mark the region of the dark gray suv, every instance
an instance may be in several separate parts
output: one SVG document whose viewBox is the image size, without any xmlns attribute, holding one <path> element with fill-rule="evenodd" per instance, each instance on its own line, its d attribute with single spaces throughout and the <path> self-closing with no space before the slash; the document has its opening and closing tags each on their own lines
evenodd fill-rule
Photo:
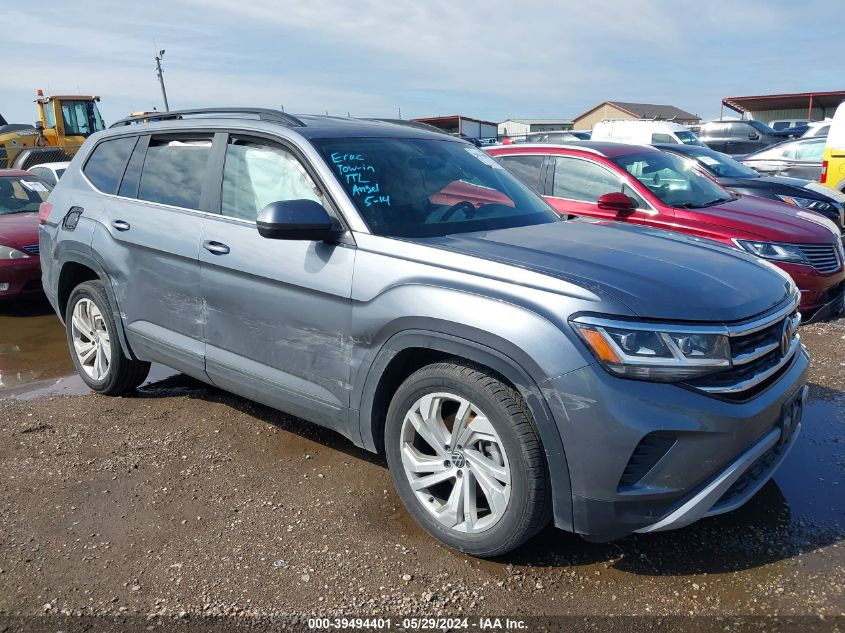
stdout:
<svg viewBox="0 0 845 633">
<path fill-rule="evenodd" d="M 699 133 L 699 139 L 713 150 L 732 155 L 745 155 L 781 141 L 782 138 L 775 136 L 775 131 L 759 121 L 753 120 L 717 120 L 702 124 Z"/>
<path fill-rule="evenodd" d="M 325 117 L 296 117 L 270 110 L 170 112 L 159 121 L 127 120 L 88 139 L 41 210 L 40 244 L 45 292 L 66 326 L 69 348 L 79 373 L 93 390 L 107 395 L 128 392 L 143 382 L 152 361 L 335 430 L 366 450 L 384 451 L 395 485 L 408 510 L 427 531 L 450 546 L 480 556 L 498 555 L 519 545 L 553 519 L 556 526 L 599 540 L 678 527 L 740 506 L 767 481 L 794 443 L 800 426 L 808 361 L 797 331 L 798 291 L 787 276 L 748 255 L 698 239 L 618 223 L 566 222 L 489 156 L 466 142 L 405 125 Z"/>
</svg>

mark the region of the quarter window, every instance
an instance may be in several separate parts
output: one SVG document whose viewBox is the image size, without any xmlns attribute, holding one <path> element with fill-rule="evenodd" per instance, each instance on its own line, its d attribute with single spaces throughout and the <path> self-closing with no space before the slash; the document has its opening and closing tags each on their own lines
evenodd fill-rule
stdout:
<svg viewBox="0 0 845 633">
<path fill-rule="evenodd" d="M 201 192 L 211 151 L 212 141 L 211 137 L 173 138 L 161 138 L 152 137 L 150 141 L 141 175 L 138 199 L 190 209 L 199 209 Z"/>
<path fill-rule="evenodd" d="M 517 155 L 513 156 L 505 156 L 498 159 L 505 167 L 524 183 L 536 191 L 540 191 L 540 175 L 545 157 L 538 155 Z"/>
<path fill-rule="evenodd" d="M 129 157 L 136 143 L 136 137 L 130 136 L 103 141 L 96 146 L 82 170 L 91 183 L 101 192 L 109 194 L 115 194 L 125 169 Z"/>
<path fill-rule="evenodd" d="M 322 195 L 298 159 L 290 152 L 280 147 L 261 142 L 234 137 L 227 146 L 222 187 L 221 213 L 226 216 L 254 221 L 263 208 L 272 202 L 303 199 L 312 200 L 322 204 Z"/>
</svg>

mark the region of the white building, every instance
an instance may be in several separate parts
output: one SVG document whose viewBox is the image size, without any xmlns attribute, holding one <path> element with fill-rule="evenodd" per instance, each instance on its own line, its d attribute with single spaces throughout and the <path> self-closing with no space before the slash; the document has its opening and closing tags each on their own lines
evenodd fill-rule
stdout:
<svg viewBox="0 0 845 633">
<path fill-rule="evenodd" d="M 507 136 L 522 136 L 534 132 L 563 131 L 571 130 L 573 127 L 573 121 L 569 119 L 509 119 L 498 124 L 498 134 L 500 137 Z"/>
</svg>

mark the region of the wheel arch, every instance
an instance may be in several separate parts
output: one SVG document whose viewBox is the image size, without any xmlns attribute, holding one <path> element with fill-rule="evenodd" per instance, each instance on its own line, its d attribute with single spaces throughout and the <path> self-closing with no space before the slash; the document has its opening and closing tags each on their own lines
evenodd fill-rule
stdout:
<svg viewBox="0 0 845 633">
<path fill-rule="evenodd" d="M 539 386 L 538 369 L 527 355 L 523 357 L 513 351 L 514 345 L 489 333 L 479 332 L 479 340 L 433 330 L 414 329 L 397 332 L 381 347 L 369 369 L 362 388 L 357 424 L 361 445 L 370 451 L 381 452 L 387 408 L 395 388 L 409 375 L 423 366 L 449 358 L 458 358 L 478 364 L 499 375 L 520 393 L 530 410 L 542 442 L 550 478 L 555 526 L 572 530 L 572 499 L 568 466 L 563 445 L 557 425 Z"/>
<path fill-rule="evenodd" d="M 102 282 L 109 302 L 109 306 L 115 316 L 115 320 L 119 342 L 124 353 L 129 359 L 136 360 L 136 356 L 132 352 L 125 334 L 123 322 L 109 277 L 100 265 L 92 258 L 77 252 L 71 252 L 63 255 L 59 263 L 59 273 L 54 306 L 60 319 L 64 323 L 67 304 L 73 289 L 81 283 L 87 281 L 98 280 Z"/>
</svg>

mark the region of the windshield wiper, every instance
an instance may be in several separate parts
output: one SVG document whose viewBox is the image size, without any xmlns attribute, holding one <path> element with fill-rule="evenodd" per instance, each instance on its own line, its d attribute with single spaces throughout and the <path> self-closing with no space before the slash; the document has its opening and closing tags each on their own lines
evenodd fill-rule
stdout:
<svg viewBox="0 0 845 633">
<path fill-rule="evenodd" d="M 726 199 L 722 198 L 718 198 L 702 203 L 698 203 L 688 202 L 679 204 L 671 205 L 673 208 L 690 209 L 700 208 L 704 208 L 716 205 L 733 199 L 733 198 Z"/>
</svg>

